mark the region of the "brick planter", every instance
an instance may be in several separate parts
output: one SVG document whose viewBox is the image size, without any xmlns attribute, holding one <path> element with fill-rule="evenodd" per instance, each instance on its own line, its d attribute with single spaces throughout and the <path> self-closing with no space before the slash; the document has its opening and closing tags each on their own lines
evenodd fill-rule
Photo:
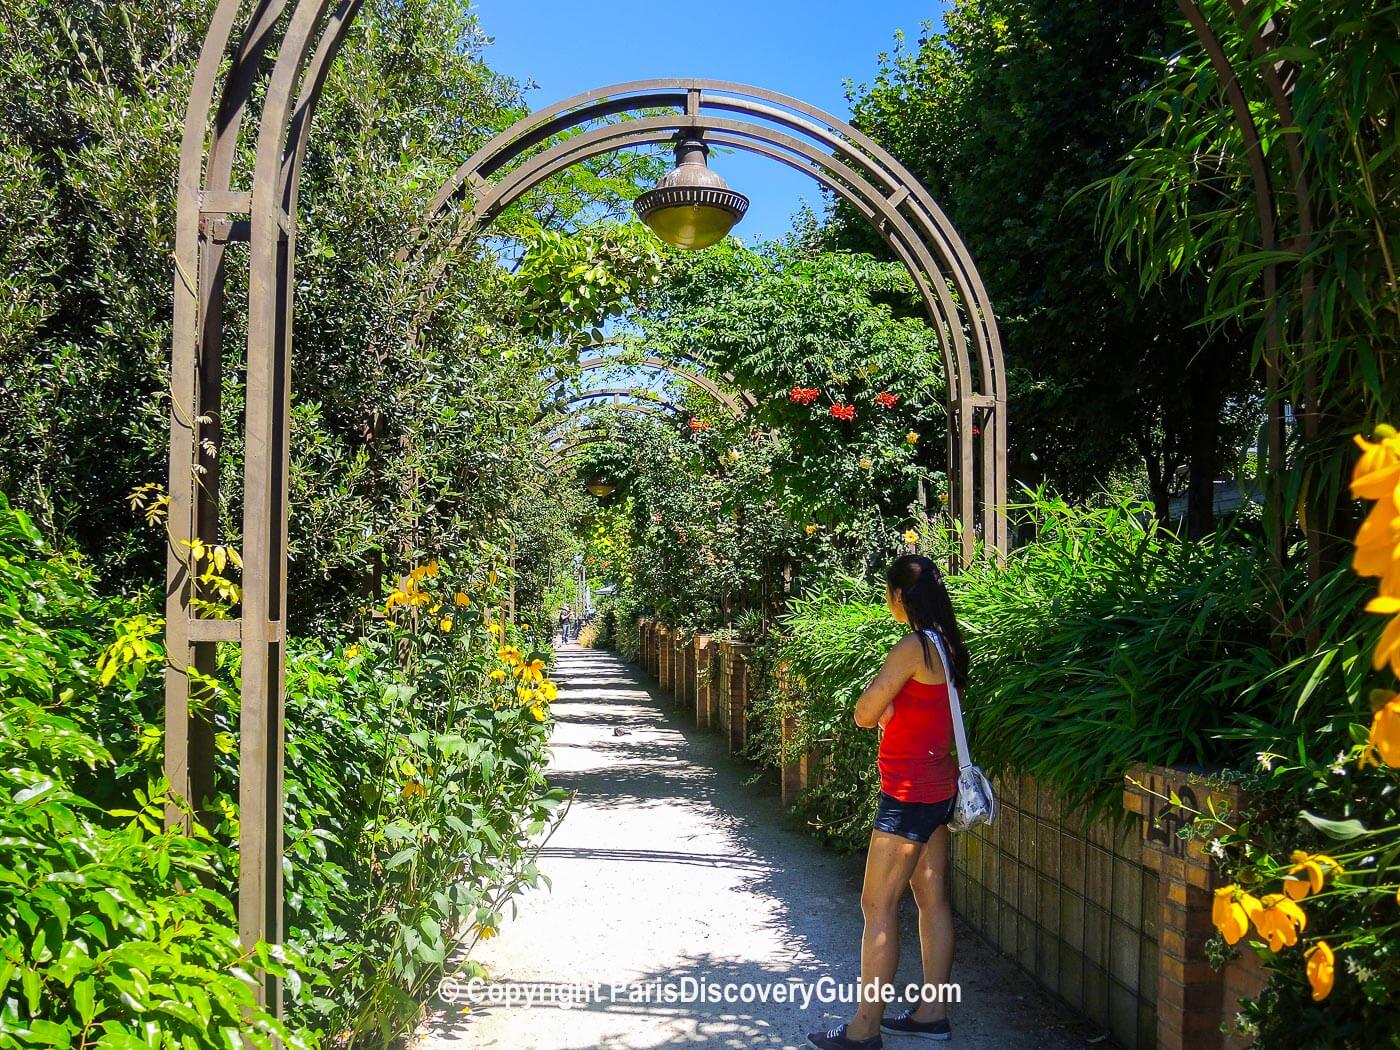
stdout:
<svg viewBox="0 0 1400 1050">
<path fill-rule="evenodd" d="M 726 696 L 727 710 L 727 731 L 730 753 L 735 754 L 742 750 L 747 741 L 747 663 L 753 648 L 749 643 L 739 643 L 726 640 L 720 644 L 726 658 L 724 662 L 727 680 Z"/>
<path fill-rule="evenodd" d="M 712 662 L 712 649 L 710 637 L 705 634 L 699 634 L 694 638 L 692 648 L 692 657 L 694 669 L 694 713 L 697 726 L 707 728 L 711 725 L 713 689 L 711 680 Z"/>
<path fill-rule="evenodd" d="M 684 635 L 678 629 L 673 638 L 673 658 L 675 671 L 672 685 L 674 700 L 678 706 L 684 707 L 693 702 L 693 636 Z"/>
<path fill-rule="evenodd" d="M 1182 839 L 1177 832 L 1194 818 L 1188 810 L 1170 804 L 1172 794 L 1191 810 L 1207 811 L 1212 807 L 1239 812 L 1243 799 L 1237 787 L 1213 788 L 1196 772 L 1141 765 L 1131 767 L 1125 777 L 1124 808 L 1140 816 L 1139 832 L 1144 862 L 1158 874 L 1159 957 L 1157 990 L 1158 1016 L 1156 1039 L 1157 1050 L 1223 1050 L 1248 1044 L 1220 1030 L 1231 1029 L 1241 1001 L 1259 996 L 1268 978 L 1254 953 L 1246 949 L 1217 972 L 1204 957 L 1204 944 L 1215 933 L 1211 917 L 1213 890 L 1222 882 L 1202 839 Z"/>
<path fill-rule="evenodd" d="M 672 629 L 658 624 L 656 631 L 656 637 L 658 653 L 658 666 L 657 677 L 661 688 L 668 691 L 672 689 L 674 657 L 674 648 L 672 644 Z"/>
</svg>

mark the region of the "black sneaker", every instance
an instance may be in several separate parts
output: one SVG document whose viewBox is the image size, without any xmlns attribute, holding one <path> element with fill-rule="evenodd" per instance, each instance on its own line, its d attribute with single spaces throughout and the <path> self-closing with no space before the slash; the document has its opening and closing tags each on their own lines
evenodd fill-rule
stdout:
<svg viewBox="0 0 1400 1050">
<path fill-rule="evenodd" d="M 930 1041 L 946 1041 L 951 1039 L 951 1025 L 947 1018 L 926 1022 L 916 1021 L 911 1010 L 899 1016 L 882 1020 L 881 1031 L 886 1034 L 907 1036 Z"/>
<path fill-rule="evenodd" d="M 819 1032 L 808 1033 L 806 1046 L 818 1050 L 882 1050 L 883 1043 L 879 1033 L 867 1040 L 856 1040 L 846 1036 L 847 1024 L 823 1033 Z"/>
</svg>

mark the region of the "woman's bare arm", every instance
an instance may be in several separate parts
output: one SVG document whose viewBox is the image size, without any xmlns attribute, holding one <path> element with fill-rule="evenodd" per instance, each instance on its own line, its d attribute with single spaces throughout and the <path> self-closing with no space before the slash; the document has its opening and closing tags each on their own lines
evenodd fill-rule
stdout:
<svg viewBox="0 0 1400 1050">
<path fill-rule="evenodd" d="M 873 728 L 882 722 L 895 696 L 915 670 L 917 660 L 921 658 L 921 651 L 916 636 L 909 634 L 895 645 L 887 656 L 880 671 L 862 693 L 855 706 L 854 716 L 856 724 L 864 728 Z"/>
</svg>

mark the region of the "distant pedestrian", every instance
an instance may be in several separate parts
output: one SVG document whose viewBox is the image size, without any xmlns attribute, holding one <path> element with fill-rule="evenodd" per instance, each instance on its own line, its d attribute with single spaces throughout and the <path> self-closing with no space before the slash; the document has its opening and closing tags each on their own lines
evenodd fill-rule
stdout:
<svg viewBox="0 0 1400 1050">
<path fill-rule="evenodd" d="M 572 617 L 570 609 L 567 606 L 561 609 L 559 616 L 561 634 L 563 643 L 567 644 L 570 640 L 570 629 L 572 625 Z"/>
</svg>

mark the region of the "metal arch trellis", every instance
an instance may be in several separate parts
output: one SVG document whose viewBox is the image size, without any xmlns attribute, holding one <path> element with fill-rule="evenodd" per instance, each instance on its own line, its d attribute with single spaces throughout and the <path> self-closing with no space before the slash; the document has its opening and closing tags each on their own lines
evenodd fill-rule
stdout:
<svg viewBox="0 0 1400 1050">
<path fill-rule="evenodd" d="M 680 417 L 672 412 L 637 401 L 618 400 L 601 405 L 577 405 L 571 411 L 555 418 L 553 428 L 544 437 L 545 443 L 553 443 L 561 434 L 590 427 L 601 427 L 606 425 L 600 416 L 594 414 L 597 409 L 610 410 L 620 416 L 625 414 L 660 419 L 674 424 Z"/>
<path fill-rule="evenodd" d="M 170 503 L 166 617 L 166 768 L 173 794 L 197 807 L 211 794 L 214 751 L 211 727 L 191 703 L 191 672 L 212 673 L 217 642 L 237 643 L 243 651 L 239 709 L 239 931 L 244 944 L 282 940 L 282 787 L 291 345 L 299 179 L 315 113 L 327 75 L 363 0 L 218 0 L 204 40 L 184 122 L 177 187 L 171 390 Z M 910 270 L 941 342 L 948 371 L 950 511 L 964 524 L 963 557 L 970 560 L 979 537 L 993 550 L 1006 550 L 1006 380 L 998 333 L 986 291 L 967 251 L 940 208 L 892 156 L 846 123 L 789 96 L 730 82 L 683 79 L 633 82 L 577 96 L 527 117 L 492 140 L 444 184 L 424 216 L 430 225 L 449 216 L 458 197 L 471 197 L 471 211 L 456 238 L 466 237 L 539 182 L 589 157 L 634 146 L 669 143 L 681 131 L 702 133 L 708 142 L 760 154 L 805 172 L 866 216 Z M 249 243 L 243 532 L 243 600 L 239 620 L 198 619 L 199 584 L 190 564 L 190 541 L 218 542 L 217 456 L 221 447 L 225 249 L 232 240 Z M 251 186 L 236 190 L 231 177 L 244 117 L 256 96 L 261 96 Z M 280 1011 L 281 984 L 272 978 L 259 990 L 262 1001 Z M 587 127 L 598 119 L 636 112 L 646 115 L 600 127 Z M 172 802 L 166 820 L 180 825 L 185 811 Z"/>
<path fill-rule="evenodd" d="M 582 359 L 577 366 L 580 373 L 602 368 L 615 367 L 645 368 L 669 373 L 677 376 L 706 393 L 732 416 L 740 417 L 757 402 L 749 394 L 749 400 L 725 391 L 715 382 L 694 369 L 655 355 L 645 355 L 635 358 L 624 358 L 600 355 Z M 570 379 L 561 377 L 550 384 L 549 389 L 566 384 Z"/>
<path fill-rule="evenodd" d="M 607 387 L 580 391 L 544 405 L 534 421 L 538 425 L 553 416 L 565 415 L 575 405 L 600 399 L 611 399 L 610 404 L 617 405 L 629 403 L 656 407 L 671 415 L 679 417 L 682 408 L 677 403 L 642 388 L 622 387 Z M 630 398 L 632 402 L 623 402 L 621 398 Z"/>
</svg>

